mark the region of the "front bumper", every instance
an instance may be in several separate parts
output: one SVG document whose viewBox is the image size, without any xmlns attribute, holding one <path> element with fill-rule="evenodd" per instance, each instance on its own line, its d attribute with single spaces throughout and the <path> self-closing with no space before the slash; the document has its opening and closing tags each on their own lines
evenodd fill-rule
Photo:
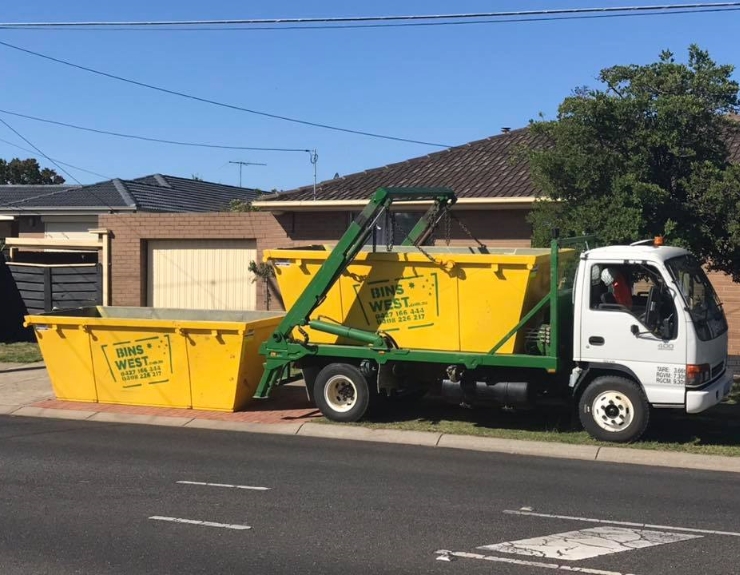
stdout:
<svg viewBox="0 0 740 575">
<path fill-rule="evenodd" d="M 729 394 L 733 384 L 732 371 L 726 370 L 724 374 L 716 381 L 709 386 L 701 390 L 687 390 L 686 395 L 686 412 L 690 414 L 699 413 L 719 403 L 726 398 Z"/>
</svg>

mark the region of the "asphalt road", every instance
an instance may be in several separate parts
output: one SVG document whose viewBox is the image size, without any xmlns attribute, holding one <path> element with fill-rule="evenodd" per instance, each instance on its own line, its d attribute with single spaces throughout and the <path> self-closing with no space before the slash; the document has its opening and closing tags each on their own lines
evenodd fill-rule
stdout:
<svg viewBox="0 0 740 575">
<path fill-rule="evenodd" d="M 712 575 L 740 573 L 740 478 L 736 475 L 521 457 L 442 449 L 188 429 L 0 417 L 0 571 L 5 575 L 250 573 L 351 574 L 409 573 L 545 575 L 549 573 Z M 641 527 L 611 523 L 617 521 L 663 527 Z M 260 490 L 221 485 L 270 488 Z"/>
</svg>

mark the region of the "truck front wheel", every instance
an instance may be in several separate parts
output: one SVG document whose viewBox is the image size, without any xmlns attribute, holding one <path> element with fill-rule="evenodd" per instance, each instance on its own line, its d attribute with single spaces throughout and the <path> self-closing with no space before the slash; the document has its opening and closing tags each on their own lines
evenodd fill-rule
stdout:
<svg viewBox="0 0 740 575">
<path fill-rule="evenodd" d="M 634 442 L 641 437 L 647 427 L 649 419 L 649 404 L 640 386 L 632 380 L 614 376 L 603 376 L 594 380 L 584 391 L 579 402 L 579 414 L 581 423 L 587 432 L 597 440 L 622 443 Z"/>
<path fill-rule="evenodd" d="M 321 370 L 316 377 L 314 385 L 314 401 L 324 416 L 333 421 L 342 422 L 352 422 L 357 421 L 363 417 L 367 410 L 370 402 L 370 390 L 366 378 L 358 368 L 350 364 L 334 363 L 328 365 Z"/>
</svg>

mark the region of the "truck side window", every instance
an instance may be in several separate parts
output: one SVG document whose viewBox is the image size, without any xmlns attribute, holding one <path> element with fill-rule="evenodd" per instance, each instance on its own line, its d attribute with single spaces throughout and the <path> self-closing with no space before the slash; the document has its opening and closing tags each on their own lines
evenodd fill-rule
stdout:
<svg viewBox="0 0 740 575">
<path fill-rule="evenodd" d="M 591 268 L 591 293 L 590 300 L 592 309 L 616 311 L 631 311 L 633 304 L 633 284 L 630 266 L 611 264 L 594 264 Z"/>
<path fill-rule="evenodd" d="M 625 264 L 597 263 L 592 265 L 590 274 L 591 280 L 590 303 L 591 309 L 614 313 L 629 313 L 642 323 L 646 330 L 663 339 L 673 339 L 677 336 L 676 321 L 676 311 L 672 296 L 660 272 L 653 266 L 642 264 Z"/>
</svg>

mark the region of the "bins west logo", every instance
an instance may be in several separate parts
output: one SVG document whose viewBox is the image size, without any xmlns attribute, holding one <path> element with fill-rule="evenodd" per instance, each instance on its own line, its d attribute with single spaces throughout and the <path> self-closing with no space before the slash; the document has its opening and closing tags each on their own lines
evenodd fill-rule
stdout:
<svg viewBox="0 0 740 575">
<path fill-rule="evenodd" d="M 353 286 L 366 323 L 370 327 L 382 326 L 385 331 L 395 331 L 403 328 L 416 329 L 433 326 L 439 314 L 438 281 L 437 273 L 384 280 L 370 281 Z"/>
<path fill-rule="evenodd" d="M 122 388 L 129 388 L 168 383 L 173 371 L 172 366 L 170 335 L 163 335 L 116 343 L 111 345 L 101 345 L 102 350 L 114 381 L 122 383 Z"/>
</svg>

